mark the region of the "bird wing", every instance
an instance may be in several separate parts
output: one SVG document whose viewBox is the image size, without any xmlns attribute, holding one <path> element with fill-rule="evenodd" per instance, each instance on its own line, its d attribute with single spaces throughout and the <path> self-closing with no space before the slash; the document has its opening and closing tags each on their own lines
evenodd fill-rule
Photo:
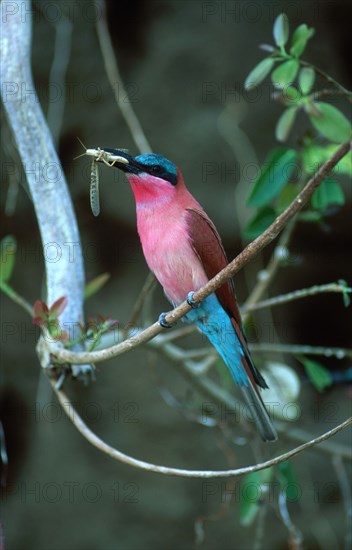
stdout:
<svg viewBox="0 0 352 550">
<path fill-rule="evenodd" d="M 186 208 L 187 220 L 190 238 L 193 249 L 199 258 L 202 264 L 206 274 L 209 279 L 213 278 L 216 274 L 228 265 L 228 260 L 219 235 L 215 226 L 205 213 L 200 210 L 193 208 Z M 240 316 L 236 300 L 233 281 L 231 278 L 219 288 L 215 293 L 225 311 L 232 317 L 234 317 L 238 324 L 241 324 Z"/>
<path fill-rule="evenodd" d="M 195 208 L 186 208 L 186 216 L 191 243 L 194 251 L 200 259 L 206 274 L 209 279 L 213 278 L 218 272 L 228 265 L 228 261 L 219 235 L 215 226 L 205 213 L 205 212 Z M 241 327 L 241 319 L 236 299 L 233 280 L 231 278 L 221 286 L 215 293 L 221 305 L 229 316 L 237 336 L 242 346 L 245 356 L 243 359 L 243 365 L 251 380 L 263 388 L 267 387 L 265 380 L 254 365 L 250 355 L 246 339 Z"/>
</svg>

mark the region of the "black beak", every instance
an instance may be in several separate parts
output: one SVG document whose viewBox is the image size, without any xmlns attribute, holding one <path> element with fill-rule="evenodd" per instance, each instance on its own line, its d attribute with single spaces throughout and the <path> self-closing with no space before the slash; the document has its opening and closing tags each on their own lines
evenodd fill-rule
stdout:
<svg viewBox="0 0 352 550">
<path fill-rule="evenodd" d="M 143 170 L 143 166 L 139 163 L 130 155 L 124 150 L 120 150 L 111 148 L 105 148 L 105 147 L 101 149 L 106 152 L 110 153 L 115 156 L 123 157 L 127 162 L 122 162 L 116 161 L 113 166 L 122 171 L 126 173 L 139 173 Z"/>
</svg>

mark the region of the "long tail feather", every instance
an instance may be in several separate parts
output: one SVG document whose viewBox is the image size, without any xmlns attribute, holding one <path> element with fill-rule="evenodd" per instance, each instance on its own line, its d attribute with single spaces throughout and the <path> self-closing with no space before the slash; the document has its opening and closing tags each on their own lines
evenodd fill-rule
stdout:
<svg viewBox="0 0 352 550">
<path fill-rule="evenodd" d="M 261 437 L 266 442 L 272 442 L 276 441 L 278 437 L 275 428 L 272 423 L 262 400 L 256 389 L 253 386 L 251 381 L 249 379 L 249 385 L 245 386 L 241 385 L 240 388 L 247 405 Z"/>
</svg>

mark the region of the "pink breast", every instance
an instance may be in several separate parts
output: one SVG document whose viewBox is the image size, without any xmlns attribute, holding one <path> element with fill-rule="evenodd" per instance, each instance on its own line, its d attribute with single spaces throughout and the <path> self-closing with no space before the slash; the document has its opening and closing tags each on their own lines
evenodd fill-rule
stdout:
<svg viewBox="0 0 352 550">
<path fill-rule="evenodd" d="M 196 290 L 206 283 L 208 279 L 197 255 L 195 254 L 188 236 L 184 211 L 174 207 L 170 208 L 161 207 L 154 209 L 137 208 L 137 224 L 144 254 L 149 267 L 163 287 L 165 292 L 172 301 L 177 304 L 183 301 L 191 290 Z"/>
</svg>

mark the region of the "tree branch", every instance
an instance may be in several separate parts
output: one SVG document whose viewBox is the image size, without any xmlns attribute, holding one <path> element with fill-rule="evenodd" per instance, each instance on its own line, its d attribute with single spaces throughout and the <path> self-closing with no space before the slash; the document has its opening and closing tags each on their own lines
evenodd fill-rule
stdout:
<svg viewBox="0 0 352 550">
<path fill-rule="evenodd" d="M 335 166 L 347 153 L 351 148 L 351 142 L 346 142 L 339 147 L 331 157 L 318 170 L 292 202 L 260 236 L 249 244 L 241 253 L 210 281 L 194 294 L 194 302 L 200 302 L 219 288 L 222 284 L 233 276 L 248 263 L 276 237 L 293 217 L 298 212 L 303 208 L 319 185 Z M 127 352 L 148 341 L 164 330 L 157 322 L 140 333 L 110 348 L 89 353 L 76 353 L 63 349 L 54 344 L 50 346 L 50 352 L 63 362 L 72 363 L 98 362 L 112 358 Z M 166 315 L 166 321 L 171 324 L 176 322 L 192 309 L 186 301 Z"/>
<path fill-rule="evenodd" d="M 2 21 L 0 78 L 1 82 L 2 99 L 13 133 L 26 175 L 41 234 L 46 272 L 47 302 L 50 306 L 58 297 L 66 296 L 68 304 L 61 317 L 62 328 L 70 327 L 72 338 L 78 329 L 77 323 L 83 321 L 83 298 L 84 278 L 83 263 L 77 224 L 65 177 L 37 96 L 34 90 L 30 59 L 31 35 L 32 30 L 31 9 L 26 12 L 26 17 L 22 18 L 21 9 L 5 16 Z M 54 255 L 58 260 L 52 261 Z"/>
<path fill-rule="evenodd" d="M 352 358 L 352 349 L 348 348 L 317 346 L 303 345 L 272 343 L 262 342 L 264 343 L 251 344 L 251 351 L 256 352 L 263 352 L 284 353 L 297 354 L 318 355 L 328 357 L 334 357 L 338 359 L 343 359 L 347 357 Z"/>
<path fill-rule="evenodd" d="M 306 289 L 300 289 L 292 292 L 267 299 L 260 302 L 246 304 L 240 309 L 245 313 L 279 305 L 299 299 L 304 298 L 322 293 L 351 293 L 352 289 L 338 283 L 329 283 L 331 284 L 319 285 L 315 285 Z"/>
<path fill-rule="evenodd" d="M 109 445 L 102 440 L 88 427 L 75 409 L 72 403 L 64 392 L 56 388 L 54 381 L 50 381 L 53 389 L 63 409 L 71 421 L 80 433 L 94 446 L 109 456 L 119 461 L 139 469 L 170 476 L 207 479 L 234 476 L 239 476 L 262 470 L 281 463 L 292 458 L 305 450 L 326 440 L 332 437 L 340 431 L 348 427 L 352 422 L 352 417 L 320 436 L 270 460 L 251 466 L 236 469 L 222 470 L 192 470 L 173 468 L 146 462 L 130 456 L 120 451 Z"/>
</svg>

